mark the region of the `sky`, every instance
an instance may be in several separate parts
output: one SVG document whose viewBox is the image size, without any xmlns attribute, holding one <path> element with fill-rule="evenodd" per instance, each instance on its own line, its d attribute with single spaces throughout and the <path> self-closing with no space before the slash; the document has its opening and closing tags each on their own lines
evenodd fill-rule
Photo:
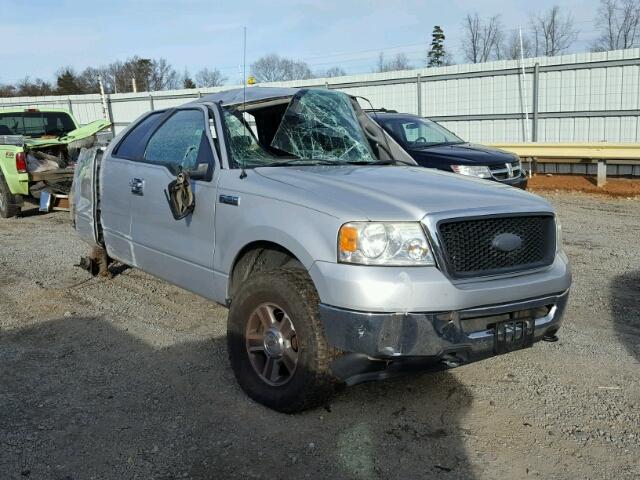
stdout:
<svg viewBox="0 0 640 480">
<path fill-rule="evenodd" d="M 490 0 L 481 2 L 470 0 L 429 1 L 409 0 L 305 0 L 296 1 L 274 0 L 103 0 L 0 0 L 0 16 L 5 46 L 0 51 L 0 83 L 13 83 L 26 76 L 52 81 L 57 70 L 64 65 L 79 71 L 88 66 L 98 66 L 136 55 L 153 58 L 164 57 L 181 73 L 187 68 L 192 74 L 204 67 L 220 69 L 231 83 L 241 83 L 243 25 L 247 27 L 247 66 L 262 55 L 273 53 L 306 61 L 315 73 L 338 65 L 350 74 L 372 72 L 380 51 L 388 58 L 404 52 L 416 67 L 422 67 L 434 24 L 441 25 L 446 35 L 445 47 L 460 63 L 461 25 L 465 14 L 477 12 L 483 18 L 499 13 L 506 30 L 516 30 L 520 24 L 526 28 L 530 16 L 557 4 L 564 10 L 571 11 L 580 34 L 572 51 L 587 51 L 596 34 L 592 23 L 600 0 Z"/>
</svg>

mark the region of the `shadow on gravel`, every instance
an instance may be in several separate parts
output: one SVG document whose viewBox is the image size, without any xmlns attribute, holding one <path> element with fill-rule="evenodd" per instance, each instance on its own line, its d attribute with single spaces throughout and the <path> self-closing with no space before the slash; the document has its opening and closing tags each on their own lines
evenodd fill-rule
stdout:
<svg viewBox="0 0 640 480">
<path fill-rule="evenodd" d="M 618 338 L 628 351 L 636 360 L 640 361 L 640 270 L 629 272 L 615 277 L 611 283 L 610 290 L 613 322 L 615 331 Z"/>
<path fill-rule="evenodd" d="M 199 479 L 258 478 L 354 478 L 359 479 L 382 478 L 473 478 L 464 445 L 459 423 L 472 402 L 470 392 L 449 373 L 415 376 L 353 387 L 340 394 L 330 406 L 296 415 L 277 414 L 249 400 L 238 388 L 227 362 L 225 338 L 180 344 L 166 348 L 155 348 L 100 318 L 79 318 L 71 317 L 0 335 L 0 479 L 46 478 L 50 479 L 195 478 Z"/>
</svg>

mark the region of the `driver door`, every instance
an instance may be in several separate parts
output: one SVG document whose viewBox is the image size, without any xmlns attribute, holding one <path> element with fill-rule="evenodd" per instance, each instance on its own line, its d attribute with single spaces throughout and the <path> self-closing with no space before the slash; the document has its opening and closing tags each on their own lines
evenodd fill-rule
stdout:
<svg viewBox="0 0 640 480">
<path fill-rule="evenodd" d="M 146 272 L 201 295 L 211 298 L 213 287 L 213 258 L 215 241 L 214 230 L 216 183 L 219 170 L 214 151 L 207 108 L 197 106 L 174 110 L 148 139 L 143 157 L 135 169 L 135 177 L 130 178 L 131 196 L 131 232 L 135 265 Z M 192 214 L 180 220 L 174 220 L 166 193 L 169 185 L 181 169 L 193 174 L 190 182 L 195 200 L 195 208 Z"/>
</svg>

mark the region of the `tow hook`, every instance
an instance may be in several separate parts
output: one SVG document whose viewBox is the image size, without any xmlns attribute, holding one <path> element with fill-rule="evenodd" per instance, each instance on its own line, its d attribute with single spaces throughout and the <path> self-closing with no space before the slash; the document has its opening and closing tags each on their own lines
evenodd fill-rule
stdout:
<svg viewBox="0 0 640 480">
<path fill-rule="evenodd" d="M 463 364 L 465 362 L 453 354 L 446 354 L 444 355 L 443 355 L 440 361 L 442 364 L 449 368 L 455 368 Z"/>
<path fill-rule="evenodd" d="M 557 337 L 556 332 L 548 332 L 550 333 L 546 333 L 542 338 L 543 341 L 548 342 L 552 342 L 550 343 L 556 342 L 559 340 L 558 335 Z"/>
</svg>

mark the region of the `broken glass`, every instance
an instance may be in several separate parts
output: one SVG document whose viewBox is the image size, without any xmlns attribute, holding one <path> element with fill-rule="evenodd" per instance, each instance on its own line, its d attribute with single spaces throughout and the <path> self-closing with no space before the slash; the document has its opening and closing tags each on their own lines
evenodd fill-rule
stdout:
<svg viewBox="0 0 640 480">
<path fill-rule="evenodd" d="M 224 109 L 224 119 L 230 145 L 230 149 L 231 155 L 236 167 L 244 166 L 245 167 L 263 166 L 266 164 L 277 161 L 279 158 L 269 152 L 261 146 L 240 112 L 234 109 Z"/>
<path fill-rule="evenodd" d="M 355 162 L 372 162 L 376 161 L 359 123 L 349 97 L 344 93 L 326 90 L 303 90 L 294 96 L 287 108 L 270 146 L 303 159 L 316 160 L 329 160 L 338 163 Z"/>
</svg>

